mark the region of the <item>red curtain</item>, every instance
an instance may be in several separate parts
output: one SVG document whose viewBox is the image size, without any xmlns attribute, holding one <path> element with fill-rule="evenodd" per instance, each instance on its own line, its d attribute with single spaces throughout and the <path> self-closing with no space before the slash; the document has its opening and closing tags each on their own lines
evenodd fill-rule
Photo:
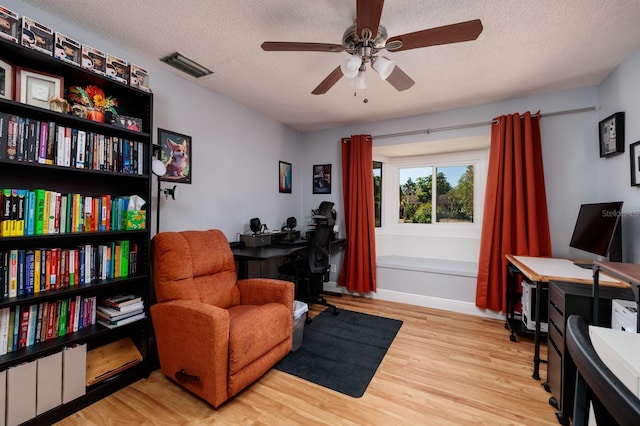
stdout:
<svg viewBox="0 0 640 426">
<path fill-rule="evenodd" d="M 506 308 L 506 288 L 507 266 L 505 254 L 532 256 L 551 256 L 551 247 L 541 145 L 539 113 L 533 116 L 528 112 L 521 116 L 517 114 L 502 116 L 493 120 L 487 182 L 484 205 L 476 296 L 476 306 L 503 312 Z"/>
<path fill-rule="evenodd" d="M 338 280 L 338 284 L 344 286 L 349 290 L 364 293 L 376 291 L 375 230 L 373 178 L 372 149 L 372 139 L 370 135 L 355 135 L 348 139 L 342 139 L 342 161 L 344 212 L 347 243 L 342 267 Z"/>
</svg>

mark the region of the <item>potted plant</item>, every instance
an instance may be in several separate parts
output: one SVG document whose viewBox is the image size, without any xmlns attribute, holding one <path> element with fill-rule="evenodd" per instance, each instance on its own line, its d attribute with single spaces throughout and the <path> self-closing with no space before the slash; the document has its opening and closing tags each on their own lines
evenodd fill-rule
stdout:
<svg viewBox="0 0 640 426">
<path fill-rule="evenodd" d="M 118 105 L 118 101 L 111 96 L 107 97 L 102 89 L 94 85 L 90 85 L 85 88 L 79 86 L 69 87 L 69 97 L 70 101 L 83 106 L 87 108 L 87 118 L 92 121 L 103 122 L 105 121 L 105 112 L 109 112 L 115 115 L 117 114 L 116 108 Z"/>
</svg>

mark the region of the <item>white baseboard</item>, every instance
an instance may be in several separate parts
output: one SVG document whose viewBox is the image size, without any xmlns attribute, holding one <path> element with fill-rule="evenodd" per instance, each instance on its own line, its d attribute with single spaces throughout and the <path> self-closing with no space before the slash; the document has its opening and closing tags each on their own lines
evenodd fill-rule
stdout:
<svg viewBox="0 0 640 426">
<path fill-rule="evenodd" d="M 504 313 L 500 313 L 489 310 L 479 308 L 472 303 L 421 295 L 398 292 L 392 290 L 378 289 L 376 293 L 361 294 L 357 293 L 353 293 L 353 295 L 419 306 L 484 317 L 488 318 L 504 320 L 505 316 Z M 339 286 L 334 282 L 324 282 L 324 290 L 344 294 L 351 294 L 345 287 Z"/>
</svg>

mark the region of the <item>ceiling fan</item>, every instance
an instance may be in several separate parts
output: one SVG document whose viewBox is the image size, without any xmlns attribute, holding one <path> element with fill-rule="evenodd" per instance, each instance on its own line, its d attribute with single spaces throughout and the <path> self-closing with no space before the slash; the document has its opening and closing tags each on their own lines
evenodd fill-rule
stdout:
<svg viewBox="0 0 640 426">
<path fill-rule="evenodd" d="M 355 89 L 366 88 L 365 72 L 367 63 L 371 63 L 371 67 L 378 72 L 381 78 L 387 81 L 398 91 L 404 91 L 416 83 L 392 61 L 378 53 L 385 49 L 389 52 L 394 52 L 431 46 L 475 40 L 483 30 L 482 22 L 478 19 L 424 30 L 387 38 L 386 28 L 379 26 L 384 0 L 356 0 L 356 22 L 348 27 L 344 33 L 341 45 L 337 44 L 301 42 L 279 42 L 265 41 L 261 46 L 264 51 L 306 51 L 329 52 L 346 52 L 351 54 L 319 84 L 311 93 L 315 95 L 323 94 L 336 84 L 343 75 L 354 79 Z"/>
</svg>

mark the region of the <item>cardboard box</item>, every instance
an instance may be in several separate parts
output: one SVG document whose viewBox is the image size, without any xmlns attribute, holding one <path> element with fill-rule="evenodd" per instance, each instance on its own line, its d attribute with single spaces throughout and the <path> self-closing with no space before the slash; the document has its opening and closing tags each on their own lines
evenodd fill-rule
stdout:
<svg viewBox="0 0 640 426">
<path fill-rule="evenodd" d="M 18 15 L 14 12 L 10 10 L 0 6 L 0 37 L 1 37 L 16 43 L 18 42 L 18 27 Z"/>
<path fill-rule="evenodd" d="M 271 234 L 254 234 L 252 235 L 241 235 L 241 239 L 247 247 L 256 247 L 267 246 L 271 244 Z"/>
<path fill-rule="evenodd" d="M 146 210 L 128 210 L 123 212 L 123 218 L 124 228 L 127 230 L 137 230 L 146 229 Z"/>
<path fill-rule="evenodd" d="M 106 54 L 103 52 L 88 45 L 84 44 L 82 46 L 82 57 L 81 64 L 82 68 L 83 68 L 103 76 L 106 75 Z"/>
<path fill-rule="evenodd" d="M 33 49 L 51 56 L 53 56 L 54 36 L 53 30 L 27 17 L 21 17 L 21 44 L 26 47 Z"/>
<path fill-rule="evenodd" d="M 128 62 L 111 54 L 107 54 L 106 61 L 106 75 L 107 77 L 125 84 L 129 84 L 129 66 Z"/>
<path fill-rule="evenodd" d="M 54 57 L 65 62 L 70 63 L 77 66 L 81 66 L 82 49 L 82 45 L 78 42 L 60 33 L 56 32 L 55 35 L 55 40 Z"/>
</svg>

